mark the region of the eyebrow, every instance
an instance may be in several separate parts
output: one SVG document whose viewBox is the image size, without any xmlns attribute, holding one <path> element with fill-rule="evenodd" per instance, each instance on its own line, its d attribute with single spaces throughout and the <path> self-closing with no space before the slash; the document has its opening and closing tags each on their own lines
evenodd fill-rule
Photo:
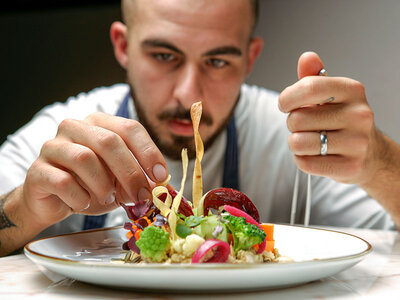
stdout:
<svg viewBox="0 0 400 300">
<path fill-rule="evenodd" d="M 147 47 L 158 47 L 165 48 L 178 53 L 184 55 L 183 51 L 182 51 L 170 42 L 160 39 L 147 39 L 142 42 L 142 46 Z M 202 56 L 227 55 L 243 56 L 242 55 L 242 51 L 238 48 L 234 46 L 222 46 L 214 49 L 212 49 L 203 54 Z"/>
<path fill-rule="evenodd" d="M 142 46 L 147 47 L 157 47 L 166 48 L 170 50 L 178 53 L 183 55 L 184 54 L 182 51 L 172 44 L 164 40 L 156 39 L 147 39 L 142 42 Z"/>
<path fill-rule="evenodd" d="M 232 46 L 222 46 L 208 51 L 204 54 L 202 55 L 204 56 L 223 55 L 230 55 L 241 56 L 242 54 L 241 50 L 239 48 Z"/>
</svg>

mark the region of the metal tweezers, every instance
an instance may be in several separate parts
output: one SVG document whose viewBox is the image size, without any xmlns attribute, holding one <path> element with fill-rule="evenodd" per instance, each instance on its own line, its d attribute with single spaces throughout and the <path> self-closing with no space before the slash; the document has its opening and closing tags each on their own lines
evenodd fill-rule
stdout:
<svg viewBox="0 0 400 300">
<path fill-rule="evenodd" d="M 293 194 L 290 219 L 290 225 L 294 225 L 296 216 L 297 204 L 298 197 L 299 175 L 299 170 L 297 167 L 296 172 Z M 307 193 L 305 211 L 304 222 L 304 226 L 307 227 L 309 226 L 311 207 L 311 199 L 312 195 L 311 186 L 311 175 L 307 173 Z M 326 69 L 321 69 L 319 73 L 319 76 L 327 76 L 327 72 Z"/>
</svg>

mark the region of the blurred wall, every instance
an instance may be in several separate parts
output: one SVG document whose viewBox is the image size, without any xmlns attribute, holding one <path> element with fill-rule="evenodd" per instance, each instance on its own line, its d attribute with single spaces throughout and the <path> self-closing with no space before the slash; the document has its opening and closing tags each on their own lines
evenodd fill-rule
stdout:
<svg viewBox="0 0 400 300">
<path fill-rule="evenodd" d="M 400 0 L 261 0 L 261 14 L 257 33 L 265 38 L 265 49 L 247 82 L 261 85 L 279 91 L 296 81 L 297 59 L 302 52 L 312 50 L 319 53 L 325 64 L 330 76 L 347 76 L 360 81 L 366 86 L 367 96 L 375 114 L 378 127 L 400 143 L 399 121 L 397 115 L 400 111 L 400 103 L 397 88 L 400 84 Z M 0 111 L 0 144 L 10 134 L 27 122 L 41 107 L 56 101 L 64 101 L 68 96 L 77 94 L 82 91 L 88 91 L 95 87 L 124 81 L 125 75 L 114 58 L 109 37 L 109 27 L 112 22 L 120 18 L 119 3 L 84 6 L 77 5 L 63 8 L 38 9 L 30 11 L 0 11 L 0 26 L 1 40 L 0 55 L 1 65 L 0 80 L 2 109 Z"/>
<path fill-rule="evenodd" d="M 30 9 L 6 11 L 0 11 L 0 35 L 1 39 L 0 56 L 0 84 L 1 92 L 0 99 L 1 103 L 0 118 L 0 144 L 4 141 L 7 135 L 13 132 L 31 119 L 33 115 L 46 105 L 57 101 L 64 102 L 68 96 L 76 95 L 80 92 L 88 91 L 98 86 L 124 81 L 125 76 L 123 71 L 114 58 L 109 35 L 109 29 L 112 21 L 120 19 L 120 9 L 118 4 L 113 4 L 57 6 L 45 9 Z"/>
</svg>

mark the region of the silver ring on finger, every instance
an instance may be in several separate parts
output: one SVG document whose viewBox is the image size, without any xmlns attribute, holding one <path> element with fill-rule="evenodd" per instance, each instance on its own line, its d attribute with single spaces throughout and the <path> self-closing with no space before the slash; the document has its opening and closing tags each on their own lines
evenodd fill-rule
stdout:
<svg viewBox="0 0 400 300">
<path fill-rule="evenodd" d="M 323 156 L 327 155 L 328 149 L 328 142 L 327 135 L 326 131 L 321 131 L 320 134 L 320 144 L 321 142 L 320 151 L 320 155 Z"/>
</svg>

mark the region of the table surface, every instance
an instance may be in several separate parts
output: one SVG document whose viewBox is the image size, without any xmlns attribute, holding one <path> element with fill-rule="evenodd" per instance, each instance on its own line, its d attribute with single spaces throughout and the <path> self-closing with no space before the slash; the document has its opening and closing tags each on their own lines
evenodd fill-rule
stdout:
<svg viewBox="0 0 400 300">
<path fill-rule="evenodd" d="M 400 299 L 400 234 L 396 231 L 388 231 L 361 229 L 337 228 L 329 228 L 358 236 L 368 241 L 373 247 L 373 252 L 365 257 L 359 264 L 334 276 L 295 287 L 280 289 L 229 294 L 187 294 L 169 294 L 143 293 L 132 291 L 123 291 L 91 285 L 69 279 L 65 279 L 58 282 L 54 282 L 47 278 L 37 265 L 32 262 L 23 254 L 9 256 L 0 259 L 0 299 L 106 299 L 210 299 L 264 299 L 268 297 L 272 299 L 278 298 L 282 300 L 289 299 L 366 299 Z"/>
</svg>

